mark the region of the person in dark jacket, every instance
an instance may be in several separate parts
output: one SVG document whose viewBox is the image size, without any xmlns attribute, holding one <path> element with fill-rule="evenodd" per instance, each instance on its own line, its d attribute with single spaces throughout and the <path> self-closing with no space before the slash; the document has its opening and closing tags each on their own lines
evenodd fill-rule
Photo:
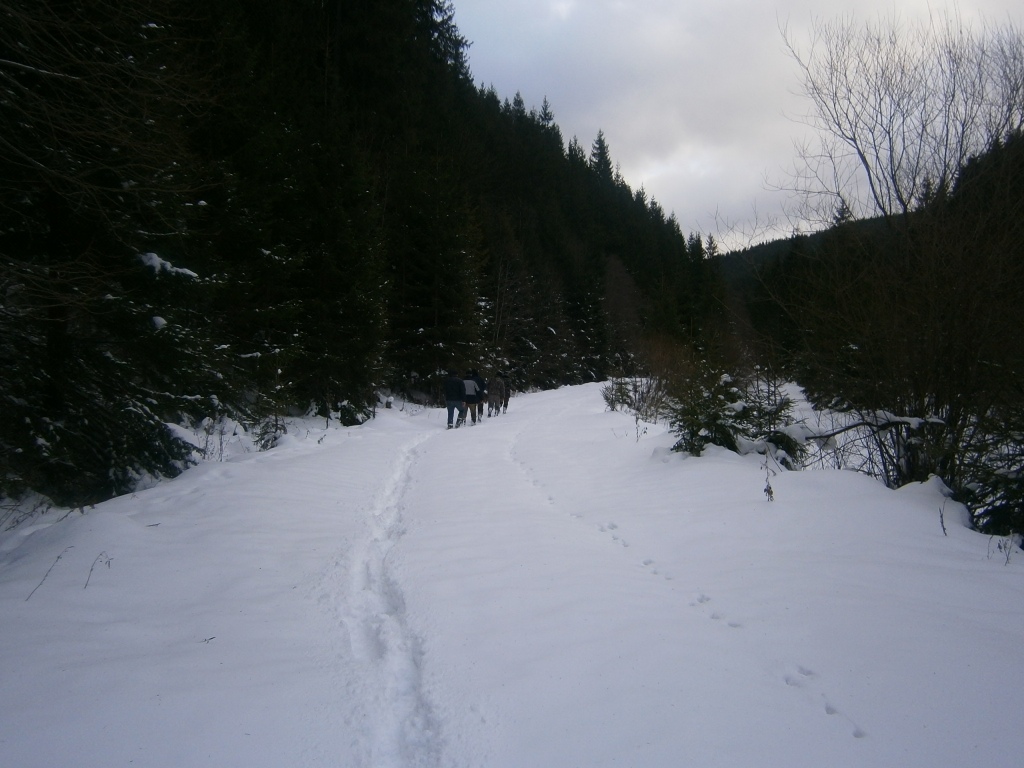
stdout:
<svg viewBox="0 0 1024 768">
<path fill-rule="evenodd" d="M 504 372 L 500 372 L 499 377 L 502 381 L 504 388 L 502 406 L 502 413 L 507 413 L 507 409 L 511 393 L 511 384 L 507 376 Z"/>
<path fill-rule="evenodd" d="M 444 384 L 444 391 L 447 409 L 447 428 L 452 430 L 454 413 L 458 409 L 459 417 L 454 426 L 459 427 L 465 422 L 466 408 L 466 390 L 464 381 L 457 374 L 454 370 L 450 370 Z"/>
<path fill-rule="evenodd" d="M 504 397 L 504 383 L 500 376 L 492 376 L 487 385 L 488 398 L 487 403 L 487 410 L 488 416 L 495 416 L 500 414 Z"/>
<path fill-rule="evenodd" d="M 484 407 L 488 399 L 488 395 L 485 381 L 476 369 L 472 369 L 470 373 L 473 380 L 477 385 L 478 397 L 478 409 L 479 417 L 482 423 L 484 415 Z"/>
</svg>

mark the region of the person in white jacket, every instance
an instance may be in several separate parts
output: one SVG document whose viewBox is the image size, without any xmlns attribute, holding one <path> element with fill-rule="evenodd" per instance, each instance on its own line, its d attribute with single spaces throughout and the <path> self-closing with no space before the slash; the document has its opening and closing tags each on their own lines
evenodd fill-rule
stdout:
<svg viewBox="0 0 1024 768">
<path fill-rule="evenodd" d="M 464 380 L 465 388 L 466 392 L 465 397 L 465 402 L 473 425 L 477 423 L 478 406 L 481 398 L 482 389 L 474 377 L 472 371 L 466 373 Z"/>
</svg>

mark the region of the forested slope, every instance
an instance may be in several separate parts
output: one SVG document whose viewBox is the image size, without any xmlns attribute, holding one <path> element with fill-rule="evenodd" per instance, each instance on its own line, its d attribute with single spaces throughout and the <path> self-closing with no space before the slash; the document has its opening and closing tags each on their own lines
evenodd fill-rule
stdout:
<svg viewBox="0 0 1024 768">
<path fill-rule="evenodd" d="M 274 437 L 279 413 L 299 409 L 359 421 L 382 389 L 434 392 L 439 373 L 450 366 L 509 371 L 518 387 L 591 381 L 628 367 L 643 338 L 688 339 L 715 304 L 699 237 L 686 239 L 675 217 L 619 176 L 601 132 L 586 152 L 576 139 L 562 136 L 547 100 L 538 108 L 474 83 L 451 4 L 445 0 L 167 2 L 147 0 L 114 5 L 96 0 L 53 3 L 0 0 L 0 142 L 0 361 L 0 496 L 35 490 L 63 504 L 89 503 L 130 489 L 141 474 L 179 472 L 191 453 L 165 425 L 231 416 Z"/>
</svg>

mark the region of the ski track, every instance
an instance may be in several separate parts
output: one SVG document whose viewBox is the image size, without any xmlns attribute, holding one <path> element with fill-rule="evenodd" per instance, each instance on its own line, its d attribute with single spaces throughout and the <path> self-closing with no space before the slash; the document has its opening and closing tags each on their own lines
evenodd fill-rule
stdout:
<svg viewBox="0 0 1024 768">
<path fill-rule="evenodd" d="M 404 533 L 402 514 L 419 448 L 433 434 L 425 432 L 401 448 L 367 515 L 369 535 L 354 547 L 347 564 L 347 573 L 342 574 L 341 619 L 347 632 L 353 656 L 362 669 L 361 691 L 351 692 L 359 698 L 357 717 L 362 720 L 369 742 L 363 749 L 365 764 L 374 768 L 431 768 L 439 765 L 442 742 L 438 724 L 424 690 L 422 679 L 422 642 L 408 626 L 403 591 L 392 575 L 389 566 L 389 555 Z"/>
</svg>

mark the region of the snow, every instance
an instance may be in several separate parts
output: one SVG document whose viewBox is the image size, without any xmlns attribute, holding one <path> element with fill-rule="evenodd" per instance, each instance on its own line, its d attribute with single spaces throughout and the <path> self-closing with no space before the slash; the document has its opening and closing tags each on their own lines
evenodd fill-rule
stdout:
<svg viewBox="0 0 1024 768">
<path fill-rule="evenodd" d="M 444 410 L 397 406 L 358 428 L 327 427 L 322 420 L 292 420 L 288 435 L 270 452 L 254 452 L 231 436 L 221 461 L 202 464 L 178 478 L 80 512 L 48 513 L 0 535 L 0 756 L 9 768 L 144 766 L 152 768 L 482 766 L 787 766 L 1018 766 L 1024 690 L 1018 681 L 1024 634 L 1024 554 L 964 527 L 961 509 L 934 482 L 892 491 L 848 470 L 775 471 L 773 503 L 766 500 L 764 459 L 712 448 L 700 459 L 670 452 L 674 437 L 655 424 L 640 432 L 631 414 L 606 411 L 598 384 L 515 397 L 505 415 L 447 432 Z"/>
<path fill-rule="evenodd" d="M 196 273 L 187 269 L 174 267 L 171 263 L 163 259 L 154 253 L 149 252 L 144 254 L 138 254 L 138 258 L 147 266 L 152 268 L 157 274 L 164 272 L 171 274 L 181 275 L 192 278 L 199 277 Z"/>
</svg>

